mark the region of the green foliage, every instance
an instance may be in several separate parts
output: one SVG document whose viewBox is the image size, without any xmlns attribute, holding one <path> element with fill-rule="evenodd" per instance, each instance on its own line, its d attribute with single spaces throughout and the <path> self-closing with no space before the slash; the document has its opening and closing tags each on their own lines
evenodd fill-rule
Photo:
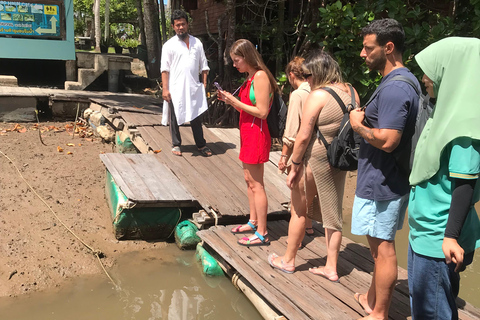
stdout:
<svg viewBox="0 0 480 320">
<path fill-rule="evenodd" d="M 405 65 L 419 78 L 423 75 L 413 56 L 432 43 L 448 36 L 459 36 L 480 37 L 480 0 L 460 0 L 456 2 L 456 12 L 451 12 L 453 6 L 447 1 L 361 0 L 363 1 L 329 0 L 324 1 L 325 7 L 309 9 L 317 10 L 318 18 L 315 23 L 311 21 L 312 15 L 305 12 L 306 0 L 303 0 L 305 13 L 308 20 L 304 22 L 302 34 L 293 31 L 300 30 L 302 26 L 296 24 L 303 20 L 298 17 L 291 19 L 285 19 L 284 27 L 285 33 L 285 42 L 279 47 L 275 47 L 274 41 L 277 31 L 278 18 L 276 16 L 277 8 L 270 1 L 266 8 L 262 5 L 243 7 L 242 19 L 236 29 L 236 38 L 248 38 L 255 44 L 259 44 L 259 50 L 267 65 L 274 72 L 274 61 L 278 52 L 282 52 L 285 58 L 284 65 L 289 62 L 298 38 L 300 46 L 304 41 L 323 47 L 334 56 L 341 66 L 346 81 L 352 83 L 358 91 L 363 101 L 369 96 L 378 85 L 382 77 L 376 72 L 369 72 L 363 60 L 359 55 L 363 47 L 361 33 L 362 28 L 374 19 L 393 18 L 402 23 L 406 36 L 406 49 L 403 56 Z M 288 81 L 279 81 L 288 86 Z M 288 7 L 284 17 L 288 17 Z M 255 19 L 250 18 L 255 11 Z M 301 55 L 305 52 L 296 52 Z"/>
</svg>

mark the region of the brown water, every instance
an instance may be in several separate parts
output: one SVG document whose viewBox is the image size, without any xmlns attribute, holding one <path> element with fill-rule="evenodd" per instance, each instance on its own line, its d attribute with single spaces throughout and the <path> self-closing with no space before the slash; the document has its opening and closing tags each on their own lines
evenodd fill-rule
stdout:
<svg viewBox="0 0 480 320">
<path fill-rule="evenodd" d="M 473 305 L 480 308 L 480 248 L 475 251 L 475 257 L 473 262 L 465 271 L 461 273 L 460 291 L 459 296 Z M 407 269 L 408 247 L 408 234 L 409 230 L 408 223 L 408 215 L 405 219 L 403 228 L 396 233 L 396 247 L 398 263 L 400 267 Z M 362 243 L 368 246 L 368 243 L 365 236 L 358 236 L 350 234 L 351 226 L 351 216 L 344 215 L 344 224 L 343 235 L 348 238 L 356 242 Z M 480 211 L 480 202 L 475 205 L 478 214 Z"/>
<path fill-rule="evenodd" d="M 263 319 L 246 297 L 236 289 L 226 277 L 209 278 L 202 275 L 200 266 L 197 262 L 193 251 L 181 251 L 173 244 L 164 249 L 148 253 L 144 252 L 126 255 L 119 260 L 116 266 L 109 272 L 122 289 L 116 290 L 105 276 L 88 277 L 77 279 L 62 287 L 61 291 L 34 293 L 25 297 L 0 299 L 0 319 L 5 320 L 55 320 L 74 319 L 78 320 L 107 319 L 140 319 L 144 320 L 163 319 L 191 320 L 196 319 Z"/>
</svg>

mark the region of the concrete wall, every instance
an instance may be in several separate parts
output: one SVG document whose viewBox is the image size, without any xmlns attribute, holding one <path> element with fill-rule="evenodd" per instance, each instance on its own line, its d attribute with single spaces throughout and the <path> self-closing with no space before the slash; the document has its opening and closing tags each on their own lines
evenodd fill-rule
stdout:
<svg viewBox="0 0 480 320">
<path fill-rule="evenodd" d="M 41 39 L 19 38 L 12 38 L 0 37 L 0 58 L 22 59 L 59 60 L 75 60 L 74 32 L 73 13 L 73 0 L 64 0 L 66 36 L 66 40 L 51 40 Z"/>
</svg>

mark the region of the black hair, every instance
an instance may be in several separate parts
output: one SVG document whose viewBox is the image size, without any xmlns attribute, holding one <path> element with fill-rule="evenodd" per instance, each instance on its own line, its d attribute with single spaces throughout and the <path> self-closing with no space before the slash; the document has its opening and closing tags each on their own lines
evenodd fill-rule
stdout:
<svg viewBox="0 0 480 320">
<path fill-rule="evenodd" d="M 188 17 L 185 11 L 176 9 L 178 10 L 174 10 L 171 15 L 171 24 L 173 25 L 175 20 L 178 20 L 184 18 L 188 24 Z"/>
<path fill-rule="evenodd" d="M 391 41 L 394 45 L 397 52 L 403 54 L 405 47 L 405 35 L 404 30 L 402 26 L 399 22 L 394 19 L 386 18 L 387 19 L 374 20 L 368 25 L 363 28 L 361 33 L 362 37 L 369 35 L 374 34 L 376 35 L 376 39 L 379 45 L 384 46 L 387 42 Z"/>
</svg>

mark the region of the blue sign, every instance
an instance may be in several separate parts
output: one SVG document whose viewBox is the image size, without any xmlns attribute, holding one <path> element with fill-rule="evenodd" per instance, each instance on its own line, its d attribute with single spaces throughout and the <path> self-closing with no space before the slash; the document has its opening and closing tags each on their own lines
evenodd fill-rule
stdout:
<svg viewBox="0 0 480 320">
<path fill-rule="evenodd" d="M 0 35 L 9 35 L 15 37 L 53 38 L 62 38 L 62 29 L 61 24 L 63 16 L 63 7 L 61 1 L 50 1 L 46 0 L 44 4 L 38 3 L 7 1 L 0 1 Z"/>
</svg>

